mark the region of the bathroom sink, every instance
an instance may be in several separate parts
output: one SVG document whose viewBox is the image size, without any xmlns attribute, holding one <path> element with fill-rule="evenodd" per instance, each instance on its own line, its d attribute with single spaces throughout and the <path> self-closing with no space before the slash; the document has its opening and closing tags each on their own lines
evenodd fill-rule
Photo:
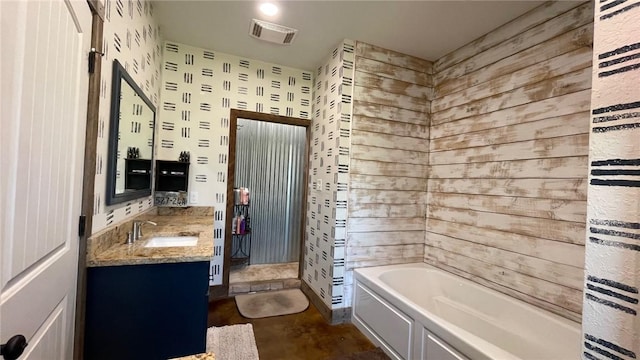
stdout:
<svg viewBox="0 0 640 360">
<path fill-rule="evenodd" d="M 195 236 L 157 236 L 152 238 L 148 240 L 144 247 L 148 248 L 159 247 L 182 247 L 195 246 L 199 238 Z"/>
</svg>

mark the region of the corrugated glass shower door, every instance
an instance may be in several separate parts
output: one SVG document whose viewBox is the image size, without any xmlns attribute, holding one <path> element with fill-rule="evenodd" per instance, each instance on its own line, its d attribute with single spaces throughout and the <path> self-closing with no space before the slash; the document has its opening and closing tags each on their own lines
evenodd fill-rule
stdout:
<svg viewBox="0 0 640 360">
<path fill-rule="evenodd" d="M 303 207 L 305 157 L 306 139 L 306 127 L 245 119 L 238 119 L 236 142 L 235 187 L 247 187 L 250 192 L 251 245 L 250 264 L 263 264 L 299 261 Z"/>
</svg>

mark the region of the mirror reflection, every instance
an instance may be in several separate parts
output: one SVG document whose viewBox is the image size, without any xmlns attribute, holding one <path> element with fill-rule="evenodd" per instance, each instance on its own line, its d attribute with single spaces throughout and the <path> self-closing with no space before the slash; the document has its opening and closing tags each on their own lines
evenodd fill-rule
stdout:
<svg viewBox="0 0 640 360">
<path fill-rule="evenodd" d="M 107 205 L 114 204 L 150 195 L 151 189 L 155 112 L 155 108 L 150 101 L 127 73 L 120 63 L 115 60 L 113 70 L 113 80 L 110 142 L 107 195 Z"/>
<path fill-rule="evenodd" d="M 118 138 L 118 154 L 116 180 L 116 194 L 124 193 L 127 189 L 136 190 L 140 188 L 140 182 L 129 176 L 125 176 L 127 173 L 127 162 L 131 160 L 151 160 L 153 152 L 152 144 L 153 138 L 154 113 L 145 103 L 142 99 L 126 81 L 122 78 L 121 83 L 121 90 L 120 94 L 121 98 L 119 115 Z M 129 166 L 129 170 L 139 174 L 139 169 L 135 169 L 135 166 Z"/>
</svg>

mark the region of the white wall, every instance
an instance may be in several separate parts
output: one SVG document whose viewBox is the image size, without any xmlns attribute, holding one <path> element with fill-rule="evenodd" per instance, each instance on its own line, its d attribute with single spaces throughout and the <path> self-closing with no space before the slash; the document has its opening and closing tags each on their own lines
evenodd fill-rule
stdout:
<svg viewBox="0 0 640 360">
<path fill-rule="evenodd" d="M 613 359 L 636 359 L 640 354 L 640 324 L 638 298 L 640 283 L 640 156 L 640 81 L 640 2 L 597 2 L 595 12 L 594 44 L 590 128 L 590 147 L 589 151 L 590 171 L 588 193 L 584 303 L 583 311 L 584 359 L 608 358 Z"/>
<path fill-rule="evenodd" d="M 130 2 L 120 2 L 108 0 L 105 3 L 105 19 L 103 33 L 103 53 L 101 75 L 100 98 L 95 185 L 94 190 L 94 208 L 92 234 L 111 225 L 132 217 L 152 206 L 152 198 L 148 197 L 111 206 L 105 206 L 108 158 L 108 146 L 110 119 L 112 72 L 113 60 L 117 59 L 156 107 L 156 115 L 159 100 L 160 80 L 160 71 L 162 63 L 161 42 L 158 25 L 153 13 L 153 7 L 150 1 Z"/>
<path fill-rule="evenodd" d="M 156 143 L 158 160 L 177 160 L 181 151 L 189 151 L 191 156 L 189 175 L 189 192 L 198 192 L 198 203 L 190 205 L 215 206 L 214 245 L 217 250 L 211 267 L 211 285 L 221 284 L 225 227 L 226 193 L 230 108 L 308 119 L 311 118 L 312 72 L 301 70 L 172 42 L 165 42 L 164 47 L 164 66 L 162 72 L 162 101 Z"/>
<path fill-rule="evenodd" d="M 304 250 L 303 279 L 330 309 L 350 307 L 351 302 L 349 289 L 345 285 L 347 275 L 345 271 L 345 250 L 348 192 L 349 152 L 351 132 L 351 122 L 355 41 L 345 40 L 332 51 L 321 67 L 316 68 L 313 90 L 313 121 L 311 138 L 306 233 Z"/>
</svg>

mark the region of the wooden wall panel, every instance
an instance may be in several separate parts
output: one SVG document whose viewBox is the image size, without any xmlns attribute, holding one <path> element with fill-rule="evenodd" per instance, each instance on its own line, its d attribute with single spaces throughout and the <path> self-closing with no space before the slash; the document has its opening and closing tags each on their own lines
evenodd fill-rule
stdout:
<svg viewBox="0 0 640 360">
<path fill-rule="evenodd" d="M 367 116 L 371 118 L 377 118 L 383 120 L 388 120 L 409 123 L 425 126 L 425 118 L 427 122 L 429 125 L 430 113 L 422 113 L 400 108 L 399 107 L 389 106 L 364 102 L 354 98 L 353 103 L 353 116 Z"/>
<path fill-rule="evenodd" d="M 586 201 L 582 200 L 566 200 L 551 198 L 539 198 L 508 196 L 498 196 L 465 194 L 430 192 L 428 195 L 428 201 L 430 205 L 438 207 L 469 209 L 477 211 L 489 212 L 495 211 L 517 215 L 558 220 L 578 222 L 586 222 Z M 553 212 L 548 210 L 553 208 Z"/>
<path fill-rule="evenodd" d="M 579 268 L 584 267 L 584 249 L 582 245 L 563 242 L 551 241 L 534 236 L 521 235 L 516 233 L 490 229 L 486 228 L 479 232 L 477 226 L 429 218 L 428 221 L 429 232 L 437 234 L 446 234 L 451 237 L 483 245 L 489 248 L 497 248 L 520 254 L 531 256 L 542 259 Z"/>
<path fill-rule="evenodd" d="M 524 254 L 508 251 L 498 248 L 486 246 L 448 236 L 433 233 L 429 235 L 427 245 L 438 248 L 489 263 L 527 275 L 542 279 L 548 278 L 552 278 L 556 279 L 558 285 L 562 285 L 570 288 L 580 290 L 584 279 L 584 274 L 583 270 L 577 267 L 570 266 Z"/>
<path fill-rule="evenodd" d="M 428 154 L 409 150 L 402 150 L 383 148 L 377 148 L 379 147 L 361 145 L 356 148 L 351 150 L 354 158 L 366 160 L 374 160 L 388 162 L 399 162 L 409 164 L 413 164 L 422 165 L 427 163 L 428 159 Z"/>
<path fill-rule="evenodd" d="M 536 158 L 528 160 L 520 160 L 489 162 L 472 163 L 468 164 L 456 162 L 452 164 L 438 165 L 430 166 L 428 170 L 430 179 L 453 178 L 472 179 L 477 178 L 482 179 L 497 178 L 510 179 L 533 178 L 572 179 L 575 174 L 579 172 L 586 175 L 588 166 L 587 159 L 587 155 L 576 157 L 544 158 Z M 438 156 L 438 153 L 430 154 L 430 160 Z"/>
<path fill-rule="evenodd" d="M 393 79 L 381 77 L 376 74 L 367 73 L 361 71 L 358 75 L 358 85 L 369 88 L 373 88 L 393 94 L 403 94 L 414 98 L 425 99 L 431 99 L 433 94 L 433 88 Z"/>
<path fill-rule="evenodd" d="M 353 189 L 367 189 L 390 190 L 426 191 L 427 187 L 427 183 L 421 178 L 415 178 L 395 176 L 381 176 L 367 175 L 351 174 L 350 179 L 350 183 Z"/>
<path fill-rule="evenodd" d="M 426 208 L 423 203 L 417 204 L 380 204 L 372 203 L 354 202 L 349 208 L 351 215 L 355 218 L 386 218 L 399 217 L 422 218 L 426 218 Z"/>
<path fill-rule="evenodd" d="M 439 152 L 437 156 L 433 156 L 430 162 L 431 165 L 462 163 L 493 162 L 508 160 L 517 160 L 549 158 L 561 158 L 579 156 L 584 155 L 588 148 L 588 134 L 578 134 L 567 136 L 532 140 L 500 144 L 443 151 Z"/>
<path fill-rule="evenodd" d="M 502 93 L 525 85 L 536 83 L 563 75 L 571 72 L 591 67 L 591 61 L 589 61 L 589 56 L 591 52 L 590 48 L 581 47 L 572 51 L 532 65 L 523 69 L 491 78 L 490 80 L 454 93 L 449 94 L 434 101 L 431 110 L 436 112 L 473 101 L 490 97 L 496 94 Z"/>
<path fill-rule="evenodd" d="M 370 124 L 352 124 L 352 135 L 351 139 L 352 145 L 360 145 L 375 146 L 383 148 L 392 149 L 412 150 L 427 153 L 429 150 L 429 143 L 428 139 L 422 138 L 417 136 L 428 136 L 428 134 L 416 134 L 416 137 L 402 136 L 394 135 L 391 133 L 375 132 L 356 130 L 359 127 L 368 127 L 373 126 Z M 354 123 L 358 122 L 358 118 L 354 116 L 353 121 Z M 402 132 L 402 127 L 400 126 L 398 131 Z M 395 131 L 395 129 L 390 129 L 387 131 Z"/>
<path fill-rule="evenodd" d="M 583 223 L 571 222 L 525 216 L 515 215 L 508 212 L 505 214 L 493 212 L 486 212 L 463 209 L 440 207 L 429 204 L 428 213 L 429 218 L 474 226 L 479 229 L 486 229 L 503 231 L 515 234 L 530 236 L 545 239 L 576 244 L 584 244 L 585 227 Z"/>
<path fill-rule="evenodd" d="M 454 179 L 439 179 L 433 178 L 429 179 L 429 192 L 438 193 L 450 193 L 471 194 L 505 196 L 515 196 L 527 198 L 536 198 L 566 200 L 587 200 L 587 179 L 567 179 L 563 178 L 557 179 L 550 179 L 542 177 L 537 178 L 515 179 L 470 179 L 466 178 Z"/>
<path fill-rule="evenodd" d="M 557 36 L 584 25 L 593 23 L 593 5 L 590 3 L 584 3 L 576 8 L 561 14 L 546 13 L 553 17 L 542 23 L 530 29 L 514 34 L 508 34 L 502 42 L 484 51 L 477 52 L 470 58 L 460 63 L 444 69 L 440 69 L 434 76 L 436 83 L 444 82 L 447 79 L 452 79 L 469 74 L 495 62 L 527 49 L 535 45 L 540 44 L 552 39 Z"/>
<path fill-rule="evenodd" d="M 430 133 L 433 140 L 448 136 L 458 135 L 462 133 L 474 133 L 478 131 L 490 129 L 495 131 L 499 128 L 503 126 L 526 123 L 546 119 L 553 117 L 562 117 L 582 112 L 589 111 L 590 101 L 590 90 L 584 90 L 578 92 L 512 107 L 488 113 L 465 118 L 461 120 L 450 122 L 439 121 L 439 118 L 432 119 L 432 126 L 430 129 Z M 462 127 L 466 131 L 459 131 Z"/>
<path fill-rule="evenodd" d="M 425 249 L 425 262 L 577 321 L 581 318 L 585 231 L 591 73 L 593 3 L 549 2 L 437 61 L 435 67 L 429 144 L 427 214 Z"/>
<path fill-rule="evenodd" d="M 539 8 L 534 9 L 524 16 L 519 17 L 513 20 L 501 27 L 484 35 L 453 52 L 444 56 L 436 61 L 433 65 L 435 72 L 439 72 L 473 56 L 478 53 L 486 50 L 501 43 L 507 38 L 515 34 L 523 32 L 549 20 L 548 13 L 559 14 L 576 7 L 576 3 L 566 2 L 550 2 L 546 3 Z"/>
<path fill-rule="evenodd" d="M 367 44 L 357 42 L 356 51 L 351 145 L 350 152 L 346 264 L 348 269 L 360 267 L 423 261 L 424 253 L 429 134 L 431 100 L 433 96 L 432 77 L 432 63 Z"/>
<path fill-rule="evenodd" d="M 543 43 L 530 47 L 523 51 L 514 53 L 513 55 L 499 60 L 483 68 L 482 71 L 477 71 L 473 78 L 466 78 L 463 76 L 443 79 L 442 81 L 437 83 L 436 91 L 449 94 L 493 79 L 503 74 L 509 74 L 521 69 L 524 69 L 537 63 L 585 46 L 589 47 L 593 40 L 593 24 L 587 22 L 587 24 L 559 36 Z"/>
<path fill-rule="evenodd" d="M 581 179 L 575 178 L 562 178 L 556 179 L 539 177 L 537 178 L 526 178 L 522 179 L 506 178 L 492 179 L 488 178 L 476 179 L 461 178 L 459 179 L 441 179 L 433 178 L 429 179 L 429 192 L 491 195 L 500 196 L 515 196 L 527 198 L 539 198 L 565 200 L 586 200 L 587 196 L 587 181 L 586 177 Z"/>
<path fill-rule="evenodd" d="M 405 68 L 415 70 L 422 73 L 433 74 L 433 62 L 411 56 L 386 49 L 370 44 L 360 42 L 356 48 L 356 56 L 394 65 L 397 67 Z"/>
<path fill-rule="evenodd" d="M 379 190 L 357 189 L 353 188 L 349 193 L 349 199 L 353 205 L 366 204 L 426 204 L 426 193 L 422 191 L 392 190 Z"/>
<path fill-rule="evenodd" d="M 424 239 L 425 233 L 423 229 L 416 231 L 408 231 L 404 229 L 398 231 L 376 232 L 377 233 L 363 232 L 361 233 L 353 232 L 348 235 L 348 242 L 355 248 L 362 248 L 378 246 L 381 244 L 389 245 L 410 244 L 420 244 Z"/>
<path fill-rule="evenodd" d="M 421 165 L 416 165 L 408 162 L 404 163 L 381 161 L 359 160 L 361 159 L 352 158 L 350 165 L 351 174 L 377 175 L 395 177 L 395 176 L 419 178 L 426 178 L 427 174 L 427 166 Z M 351 148 L 354 155 L 359 153 L 357 151 L 353 151 L 353 147 Z"/>
<path fill-rule="evenodd" d="M 394 245 L 363 247 L 349 247 L 346 256 L 350 259 L 349 262 L 355 268 L 361 267 L 376 266 L 414 262 L 421 262 L 424 244 L 403 244 L 401 245 Z"/>
<path fill-rule="evenodd" d="M 400 136 L 411 137 L 417 139 L 411 143 L 422 144 L 421 140 L 428 136 L 428 126 L 408 122 L 394 121 L 383 119 L 360 115 L 353 115 L 354 120 L 352 125 L 352 129 L 355 130 L 386 134 L 389 134 L 391 130 L 395 136 Z M 392 148 L 397 145 L 391 145 Z M 427 144 L 423 144 L 423 146 L 427 146 Z"/>
<path fill-rule="evenodd" d="M 363 73 L 369 73 L 387 78 L 398 80 L 427 87 L 431 87 L 433 82 L 432 75 L 422 71 L 413 70 L 394 64 L 370 59 L 362 55 L 356 55 L 356 71 Z"/>
<path fill-rule="evenodd" d="M 430 103 L 426 98 L 413 97 L 403 93 L 398 94 L 387 91 L 369 87 L 359 86 L 359 82 L 357 80 L 354 89 L 354 97 L 364 102 L 375 103 L 380 105 L 395 106 L 421 113 L 425 113 L 429 111 Z M 356 77 L 360 76 L 357 72 Z"/>
<path fill-rule="evenodd" d="M 577 113 L 563 116 L 553 117 L 532 122 L 487 129 L 470 133 L 464 133 L 457 135 L 446 136 L 431 140 L 431 146 L 444 150 L 459 149 L 486 146 L 494 144 L 502 144 L 510 142 L 514 142 L 525 141 L 530 138 L 533 132 L 537 138 L 544 138 L 561 137 L 579 134 L 585 134 L 588 130 L 589 125 L 584 119 L 589 117 L 589 112 L 579 112 Z"/>
<path fill-rule="evenodd" d="M 464 104 L 438 112 L 438 123 L 458 120 L 462 118 L 488 113 L 506 108 L 538 101 L 583 90 L 590 88 L 591 80 L 591 68 L 586 68 L 554 77 L 554 78 L 531 84 L 508 91 L 500 93 L 495 93 L 491 96 L 486 98 L 474 101 L 469 101 Z"/>
</svg>

